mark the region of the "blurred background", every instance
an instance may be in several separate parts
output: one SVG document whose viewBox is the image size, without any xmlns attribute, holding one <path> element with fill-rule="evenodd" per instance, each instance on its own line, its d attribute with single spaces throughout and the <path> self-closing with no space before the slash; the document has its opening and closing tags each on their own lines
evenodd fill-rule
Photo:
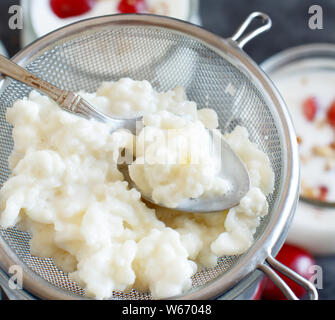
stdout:
<svg viewBox="0 0 335 320">
<path fill-rule="evenodd" d="M 280 0 L 200 0 L 194 4 L 192 15 L 188 20 L 200 24 L 206 29 L 220 36 L 225 37 L 231 36 L 238 26 L 251 11 L 261 11 L 267 13 L 273 21 L 273 26 L 270 31 L 247 44 L 245 51 L 259 64 L 273 55 L 287 48 L 308 43 L 318 43 L 322 42 L 335 43 L 335 1 L 323 0 Z M 36 33 L 32 29 L 30 16 L 25 16 L 24 30 L 11 30 L 8 25 L 10 16 L 9 7 L 13 5 L 19 5 L 21 1 L 9 0 L 0 0 L 0 39 L 9 57 L 14 55 L 25 45 L 36 37 Z M 323 276 L 323 288 L 319 290 L 319 299 L 335 299 L 335 257 L 331 255 L 315 256 L 316 264 L 322 266 Z M 311 30 L 308 26 L 309 15 L 308 10 L 310 6 L 317 4 L 323 8 L 323 30 Z M 29 0 L 25 0 L 25 5 L 29 4 Z"/>
<path fill-rule="evenodd" d="M 327 0 L 318 0 L 317 2 L 310 0 L 283 0 L 279 1 L 273 0 L 199 0 L 199 6 L 198 13 L 203 27 L 223 37 L 228 37 L 233 33 L 236 28 L 251 11 L 262 11 L 270 15 L 273 22 L 273 26 L 271 31 L 252 41 L 246 48 L 246 50 L 256 62 L 260 63 L 275 53 L 292 46 L 313 42 L 335 42 L 335 8 L 335 2 Z M 8 9 L 11 5 L 20 4 L 19 0 L 0 0 L 0 39 L 5 44 L 10 56 L 14 55 L 20 48 L 20 30 L 9 30 L 8 25 L 9 14 Z M 309 16 L 308 12 L 309 6 L 317 4 L 323 8 L 324 26 L 324 30 L 312 30 L 308 28 L 308 20 Z"/>
</svg>

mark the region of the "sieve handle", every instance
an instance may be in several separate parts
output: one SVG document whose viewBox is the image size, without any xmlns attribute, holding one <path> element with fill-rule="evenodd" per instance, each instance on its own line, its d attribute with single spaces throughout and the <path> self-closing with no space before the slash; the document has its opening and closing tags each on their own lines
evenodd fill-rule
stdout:
<svg viewBox="0 0 335 320">
<path fill-rule="evenodd" d="M 306 289 L 309 295 L 310 300 L 318 300 L 318 293 L 314 285 L 308 280 L 303 277 L 274 258 L 270 254 L 266 259 L 266 264 L 260 264 L 257 268 L 261 270 L 265 274 L 273 281 L 285 296 L 288 300 L 300 300 L 294 293 L 291 289 L 286 283 L 273 269 L 278 271 Z"/>
<path fill-rule="evenodd" d="M 272 22 L 269 16 L 264 13 L 260 12 L 252 12 L 246 19 L 235 32 L 231 37 L 230 40 L 231 40 L 236 43 L 239 48 L 242 49 L 245 45 L 247 43 L 254 38 L 266 31 L 270 29 L 272 25 Z M 255 19 L 257 19 L 262 21 L 262 25 L 259 27 L 250 32 L 246 35 L 244 35 L 245 32 L 251 24 Z"/>
</svg>

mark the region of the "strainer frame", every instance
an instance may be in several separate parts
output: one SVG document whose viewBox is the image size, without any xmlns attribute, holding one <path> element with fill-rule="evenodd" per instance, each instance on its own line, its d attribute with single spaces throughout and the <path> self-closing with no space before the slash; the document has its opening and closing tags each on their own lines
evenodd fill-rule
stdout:
<svg viewBox="0 0 335 320">
<path fill-rule="evenodd" d="M 37 57 L 41 53 L 56 45 L 58 41 L 69 39 L 79 32 L 114 25 L 129 25 L 152 26 L 170 29 L 194 38 L 217 52 L 223 52 L 234 61 L 238 61 L 240 66 L 252 79 L 256 83 L 264 89 L 274 108 L 282 125 L 283 155 L 286 159 L 286 166 L 282 171 L 280 190 L 281 198 L 278 204 L 278 212 L 272 216 L 260 238 L 256 240 L 252 247 L 239 260 L 238 264 L 214 280 L 201 287 L 191 291 L 179 297 L 175 297 L 171 299 L 212 299 L 220 297 L 222 293 L 238 285 L 247 286 L 256 279 L 252 274 L 257 269 L 261 270 L 269 275 L 281 288 L 287 296 L 294 299 L 294 295 L 276 275 L 269 266 L 273 266 L 299 282 L 309 290 L 311 298 L 315 298 L 317 295 L 313 286 L 307 281 L 301 279 L 295 274 L 285 269 L 274 260 L 272 256 L 276 255 L 283 243 L 293 216 L 298 197 L 299 183 L 299 166 L 298 149 L 292 122 L 285 103 L 272 83 L 262 70 L 242 51 L 243 46 L 250 40 L 259 34 L 267 30 L 272 25 L 269 17 L 262 13 L 253 12 L 231 38 L 223 39 L 199 27 L 186 22 L 171 18 L 144 14 L 122 15 L 113 15 L 89 19 L 69 25 L 51 33 L 32 43 L 15 56 L 12 60 L 22 66 L 33 57 Z M 85 299 L 54 286 L 31 270 L 26 270 L 23 264 L 9 247 L 1 236 L 0 239 L 0 267 L 6 271 L 11 265 L 16 264 L 23 267 L 23 284 L 32 294 L 45 299 Z M 263 20 L 262 26 L 243 37 L 244 32 L 255 17 Z M 10 81 L 6 80 L 0 91 L 0 95 Z"/>
</svg>

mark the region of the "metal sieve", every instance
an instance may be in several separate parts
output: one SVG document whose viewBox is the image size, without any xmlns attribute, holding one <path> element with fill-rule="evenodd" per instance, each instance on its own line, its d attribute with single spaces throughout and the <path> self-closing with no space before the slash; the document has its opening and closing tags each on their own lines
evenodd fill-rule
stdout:
<svg viewBox="0 0 335 320">
<path fill-rule="evenodd" d="M 212 107 L 219 115 L 220 128 L 225 132 L 231 131 L 238 125 L 246 126 L 252 140 L 269 156 L 275 175 L 275 190 L 269 197 L 269 213 L 261 222 L 254 236 L 255 242 L 246 253 L 238 256 L 224 256 L 219 259 L 217 267 L 199 272 L 193 276 L 193 288 L 185 294 L 172 299 L 232 299 L 258 280 L 263 272 L 272 278 L 288 298 L 296 299 L 293 293 L 272 268 L 277 269 L 305 287 L 309 292 L 311 299 L 317 299 L 317 292 L 312 284 L 278 262 L 273 258 L 283 243 L 293 216 L 298 196 L 299 171 L 297 145 L 292 124 L 286 107 L 272 83 L 253 61 L 242 50 L 243 46 L 254 37 L 270 28 L 271 20 L 263 13 L 253 12 L 230 39 L 223 39 L 189 23 L 169 18 L 149 15 L 114 15 L 95 18 L 76 23 L 51 33 L 30 45 L 12 59 L 38 76 L 60 87 L 77 91 L 82 90 L 94 92 L 102 81 L 117 80 L 121 77 L 130 77 L 137 80 L 149 80 L 157 90 L 166 90 L 178 85 L 184 86 L 189 99 L 195 101 L 199 107 Z M 0 230 L 0 276 L 3 288 L 11 298 L 22 299 L 85 299 L 83 289 L 54 265 L 51 259 L 38 258 L 29 254 L 29 234 L 12 229 Z M 31 88 L 7 78 L 0 91 L 0 140 L 0 180 L 1 186 L 10 175 L 7 161 L 13 146 L 11 127 L 5 120 L 5 108 L 10 108 L 15 100 L 26 97 Z M 24 290 L 8 290 L 9 269 L 13 264 L 22 268 Z M 115 292 L 110 299 L 150 299 L 151 295 L 133 291 L 129 293 Z M 262 25 L 254 28 L 245 36 L 245 32 L 254 19 L 260 19 Z"/>
</svg>

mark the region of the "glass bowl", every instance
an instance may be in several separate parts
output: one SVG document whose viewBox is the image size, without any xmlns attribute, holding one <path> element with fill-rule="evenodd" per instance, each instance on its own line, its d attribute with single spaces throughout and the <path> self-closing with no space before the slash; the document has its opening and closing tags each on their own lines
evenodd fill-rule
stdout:
<svg viewBox="0 0 335 320">
<path fill-rule="evenodd" d="M 21 0 L 21 5 L 23 9 L 24 23 L 24 28 L 21 34 L 21 47 L 24 47 L 38 38 L 43 35 L 38 33 L 35 29 L 33 24 L 31 11 L 33 6 L 33 1 L 42 1 L 40 0 Z M 189 0 L 189 13 L 187 21 L 201 26 L 201 22 L 199 14 L 199 0 Z M 69 23 L 81 20 L 82 18 L 72 19 Z"/>
<path fill-rule="evenodd" d="M 335 202 L 328 202 L 300 195 L 300 199 L 294 219 L 288 235 L 287 241 L 296 245 L 303 247 L 313 253 L 325 255 L 335 253 Z M 276 84 L 276 79 L 279 75 L 281 78 L 295 74 L 304 74 L 325 71 L 335 78 L 335 44 L 319 43 L 321 44 L 309 44 L 291 48 L 281 52 L 271 57 L 262 63 L 261 67 Z M 293 118 L 293 124 L 296 119 Z M 290 111 L 290 104 L 288 108 Z"/>
</svg>

